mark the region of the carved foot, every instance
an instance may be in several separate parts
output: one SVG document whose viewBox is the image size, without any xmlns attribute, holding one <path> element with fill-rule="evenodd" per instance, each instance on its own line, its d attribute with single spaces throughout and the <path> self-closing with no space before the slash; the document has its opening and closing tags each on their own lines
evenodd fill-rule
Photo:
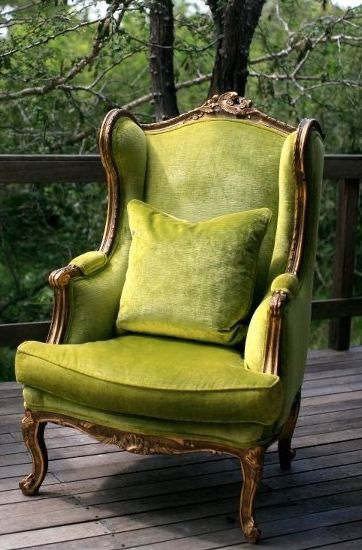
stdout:
<svg viewBox="0 0 362 550">
<path fill-rule="evenodd" d="M 296 455 L 296 451 L 293 449 L 291 447 L 292 438 L 298 417 L 300 406 L 301 396 L 301 392 L 299 391 L 296 396 L 290 411 L 289 416 L 282 430 L 278 443 L 278 451 L 280 466 L 282 470 L 289 470 L 291 466 L 291 462 Z"/>
<path fill-rule="evenodd" d="M 257 528 L 254 522 L 254 520 L 249 520 L 242 528 L 245 539 L 250 543 L 254 544 L 258 544 L 261 535 L 261 531 Z"/>
<path fill-rule="evenodd" d="M 38 491 L 43 481 L 48 469 L 48 463 L 47 452 L 44 440 L 44 430 L 47 423 L 38 421 L 32 414 L 31 411 L 25 411 L 25 415 L 22 421 L 22 426 L 23 438 L 26 445 L 32 456 L 32 461 L 33 469 L 32 473 L 19 482 L 19 486 L 25 496 L 35 495 Z"/>
<path fill-rule="evenodd" d="M 256 525 L 253 515 L 254 509 L 254 499 L 262 474 L 264 454 L 264 448 L 260 446 L 259 447 L 251 448 L 245 451 L 240 457 L 243 476 L 243 482 L 240 505 L 240 517 L 241 525 L 244 535 L 248 542 L 254 543 L 258 543 L 260 536 L 260 532 Z"/>
</svg>

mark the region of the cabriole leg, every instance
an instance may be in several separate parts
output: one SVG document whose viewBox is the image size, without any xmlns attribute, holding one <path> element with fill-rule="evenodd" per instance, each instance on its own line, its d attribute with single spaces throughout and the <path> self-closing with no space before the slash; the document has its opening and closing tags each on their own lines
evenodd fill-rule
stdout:
<svg viewBox="0 0 362 550">
<path fill-rule="evenodd" d="M 260 446 L 248 449 L 240 457 L 243 476 L 243 484 L 241 493 L 240 510 L 240 515 L 241 527 L 245 537 L 249 542 L 256 543 L 259 541 L 260 536 L 260 532 L 256 525 L 253 515 L 254 511 L 254 498 L 262 475 L 264 455 L 264 448 Z"/>
<path fill-rule="evenodd" d="M 48 461 L 47 452 L 44 440 L 44 430 L 47 422 L 42 422 L 36 419 L 31 412 L 27 410 L 22 420 L 22 426 L 23 438 L 26 445 L 32 456 L 32 473 L 20 481 L 19 485 L 24 495 L 30 496 L 36 494 L 43 481 L 48 469 Z"/>
<path fill-rule="evenodd" d="M 295 398 L 290 412 L 287 420 L 283 427 L 281 434 L 278 441 L 278 450 L 280 466 L 282 470 L 289 470 L 291 466 L 291 462 L 296 454 L 295 450 L 291 448 L 291 444 L 292 438 L 298 417 L 299 413 L 301 398 L 301 390 L 299 390 Z"/>
</svg>

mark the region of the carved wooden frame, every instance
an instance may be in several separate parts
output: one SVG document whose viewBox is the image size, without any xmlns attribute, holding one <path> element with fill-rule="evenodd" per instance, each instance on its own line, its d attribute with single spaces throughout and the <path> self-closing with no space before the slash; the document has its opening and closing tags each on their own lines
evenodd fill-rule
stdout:
<svg viewBox="0 0 362 550">
<path fill-rule="evenodd" d="M 260 446 L 244 449 L 239 449 L 204 441 L 174 437 L 153 436 L 123 431 L 113 428 L 99 425 L 83 420 L 69 417 L 61 414 L 42 411 L 36 411 L 26 410 L 22 422 L 23 439 L 32 456 L 32 472 L 20 481 L 19 486 L 25 496 L 32 496 L 37 494 L 47 472 L 48 466 L 47 452 L 44 440 L 44 432 L 46 424 L 50 422 L 63 426 L 77 429 L 104 443 L 113 444 L 121 449 L 137 454 L 147 455 L 156 454 L 183 454 L 192 452 L 227 453 L 239 458 L 244 481 L 242 487 L 240 502 L 240 522 L 245 538 L 250 542 L 257 543 L 261 535 L 254 520 L 254 498 L 262 475 L 264 452 L 264 447 Z"/>
<path fill-rule="evenodd" d="M 68 426 L 85 432 L 100 441 L 115 444 L 120 448 L 134 453 L 147 454 L 161 453 L 176 454 L 200 451 L 229 453 L 240 459 L 244 482 L 242 488 L 240 504 L 240 521 L 246 540 L 257 543 L 260 535 L 253 516 L 254 497 L 262 474 L 264 451 L 274 439 L 252 448 L 238 449 L 198 440 L 188 440 L 176 437 L 162 437 L 131 433 L 50 412 L 26 410 L 22 425 L 24 440 L 32 455 L 33 472 L 19 483 L 24 495 L 36 494 L 47 472 L 47 453 L 44 441 L 44 429 L 47 422 Z M 148 125 L 139 125 L 146 131 L 158 131 L 204 118 L 241 118 L 288 133 L 296 129 L 253 108 L 250 101 L 240 97 L 234 92 L 228 92 L 219 96 L 215 96 L 196 109 L 170 120 Z M 304 119 L 298 127 L 294 155 L 297 182 L 294 227 L 287 272 L 298 275 L 304 246 L 307 199 L 307 185 L 305 169 L 305 155 L 309 133 L 313 130 L 321 131 L 317 121 Z M 108 207 L 106 224 L 100 250 L 110 255 L 115 241 L 119 219 L 119 204 L 120 192 L 117 172 L 112 153 L 111 141 L 114 124 L 122 116 L 128 116 L 137 122 L 131 114 L 116 108 L 107 114 L 100 129 L 99 138 L 100 156 L 106 172 L 108 189 Z M 83 276 L 81 269 L 71 264 L 52 273 L 48 279 L 54 291 L 54 307 L 52 323 L 47 341 L 55 344 L 63 342 L 69 316 L 69 284 L 72 278 Z M 264 363 L 264 372 L 280 373 L 280 347 L 283 309 L 289 296 L 283 291 L 277 291 L 271 296 L 269 326 L 267 336 L 267 351 Z M 296 397 L 288 419 L 284 426 L 279 439 L 279 455 L 282 468 L 288 468 L 293 457 L 290 444 L 298 414 L 300 398 L 300 391 Z"/>
<path fill-rule="evenodd" d="M 308 184 L 305 163 L 305 159 L 309 136 L 312 131 L 316 131 L 322 136 L 322 131 L 318 122 L 314 119 L 303 119 L 298 126 L 294 150 L 294 161 L 296 177 L 296 185 L 293 235 L 287 265 L 286 272 L 298 276 L 300 272 L 305 241 L 308 200 Z M 276 290 L 271 297 L 269 324 L 267 336 L 266 351 L 263 372 L 280 375 L 280 357 L 282 326 L 283 310 L 289 299 L 289 295 L 284 290 Z"/>
</svg>

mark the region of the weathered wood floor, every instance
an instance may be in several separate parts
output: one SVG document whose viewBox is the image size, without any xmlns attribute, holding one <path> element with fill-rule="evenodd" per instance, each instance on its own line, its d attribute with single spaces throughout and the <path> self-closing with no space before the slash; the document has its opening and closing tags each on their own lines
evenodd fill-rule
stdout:
<svg viewBox="0 0 362 550">
<path fill-rule="evenodd" d="M 199 454 L 180 457 L 141 457 L 118 451 L 115 447 L 102 445 L 70 429 L 52 427 L 47 430 L 51 462 L 48 474 L 39 497 L 23 497 L 17 486 L 19 479 L 30 471 L 29 457 L 24 448 L 19 426 L 22 404 L 20 389 L 14 383 L 2 383 L 0 387 L 0 548 L 98 549 L 185 550 L 232 549 L 244 545 L 237 517 L 240 476 L 238 462 L 228 456 L 214 457 Z M 294 441 L 298 453 L 291 473 L 280 473 L 276 453 L 272 451 L 267 454 L 263 482 L 257 500 L 257 517 L 263 533 L 261 547 L 294 550 L 314 548 L 362 549 L 362 346 L 349 352 L 311 352 L 303 394 L 302 408 Z"/>
</svg>

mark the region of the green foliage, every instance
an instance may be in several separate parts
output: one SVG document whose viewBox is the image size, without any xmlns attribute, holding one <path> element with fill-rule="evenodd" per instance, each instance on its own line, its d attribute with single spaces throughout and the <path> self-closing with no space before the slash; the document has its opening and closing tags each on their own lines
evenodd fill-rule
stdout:
<svg viewBox="0 0 362 550">
<path fill-rule="evenodd" d="M 0 382 L 11 381 L 15 380 L 14 360 L 15 358 L 15 350 L 10 348 L 5 347 L 1 348 L 0 346 Z"/>
<path fill-rule="evenodd" d="M 145 123 L 153 120 L 148 63 L 148 2 L 133 2 L 124 11 L 120 2 L 111 2 L 112 16 L 103 12 L 96 19 L 93 2 L 76 0 L 70 4 L 36 1 L 27 8 L 16 2 L 22 9 L 10 9 L 8 4 L 3 10 L 3 23 L 10 25 L 0 41 L 0 130 L 2 134 L 3 152 L 86 152 L 95 150 L 95 136 L 99 122 L 109 108 L 136 103 L 132 110 Z M 251 47 L 249 76 L 247 93 L 259 107 L 293 124 L 307 114 L 316 116 L 325 127 L 327 150 L 335 152 L 360 152 L 360 125 L 358 87 L 360 30 L 362 8 L 344 12 L 328 3 L 324 9 L 317 0 L 281 1 L 269 0 L 265 6 Z M 184 111 L 205 100 L 209 85 L 207 81 L 189 86 L 183 84 L 212 73 L 216 41 L 215 28 L 209 11 L 187 1 L 181 0 L 174 7 L 175 30 L 174 61 L 176 83 L 182 84 L 177 96 L 180 110 Z"/>
<path fill-rule="evenodd" d="M 45 2 L 38 0 L 30 3 L 25 1 L 0 2 L 0 23 L 6 29 L 0 37 L 0 128 L 2 153 L 86 153 L 95 151 L 98 125 L 109 108 L 128 106 L 143 123 L 153 121 L 154 111 L 151 98 L 148 62 L 148 2 L 131 2 L 128 7 L 118 2 L 108 2 L 108 12 L 101 11 L 96 19 L 94 2 L 87 0 L 68 2 Z M 325 10 L 317 0 L 280 0 L 278 12 L 276 0 L 267 0 L 251 48 L 247 94 L 257 107 L 293 124 L 305 116 L 314 116 L 321 121 L 325 131 L 327 152 L 360 153 L 359 73 L 360 64 L 357 50 L 362 8 L 346 12 L 327 3 Z M 49 271 L 65 264 L 77 254 L 98 247 L 104 226 L 106 193 L 102 185 L 19 185 L 0 186 L 0 322 L 43 320 L 50 317 L 52 297 L 46 281 Z M 208 94 L 209 82 L 205 76 L 212 72 L 216 39 L 211 13 L 198 5 L 181 0 L 174 7 L 175 29 L 174 65 L 180 111 L 185 111 L 203 102 Z M 323 193 L 315 290 L 316 297 L 323 298 L 330 296 L 335 232 L 337 184 L 333 181 L 326 183 Z M 325 323 L 320 328 L 314 323 L 312 346 L 326 346 Z M 354 293 L 362 296 L 362 273 L 357 269 Z M 10 365 L 11 352 L 0 350 L 0 363 Z M 361 319 L 356 319 L 354 342 L 360 342 Z M 362 264 L 362 246 L 358 246 L 357 266 Z M 362 226 L 358 230 L 358 242 L 362 244 Z"/>
<path fill-rule="evenodd" d="M 271 0 L 266 5 L 251 48 L 250 62 L 251 76 L 248 81 L 248 96 L 258 98 L 258 105 L 269 112 L 273 112 L 281 118 L 295 124 L 303 117 L 312 115 L 320 121 L 325 132 L 327 152 L 354 153 L 361 152 L 360 69 L 360 58 L 358 54 L 361 37 L 360 28 L 362 17 L 362 8 L 344 11 L 328 3 L 325 10 L 313 0 L 284 0 L 280 3 L 280 11 L 276 11 L 276 3 Z"/>
<path fill-rule="evenodd" d="M 98 248 L 104 224 L 106 208 L 106 193 L 104 187 L 96 184 L 79 185 L 73 184 L 62 185 L 58 184 L 39 186 L 15 184 L 0 188 L 1 219 L 0 228 L 0 322 L 8 323 L 13 322 L 42 320 L 50 317 L 52 302 L 52 293 L 46 282 L 50 271 L 67 264 L 69 260 L 86 250 Z"/>
</svg>

